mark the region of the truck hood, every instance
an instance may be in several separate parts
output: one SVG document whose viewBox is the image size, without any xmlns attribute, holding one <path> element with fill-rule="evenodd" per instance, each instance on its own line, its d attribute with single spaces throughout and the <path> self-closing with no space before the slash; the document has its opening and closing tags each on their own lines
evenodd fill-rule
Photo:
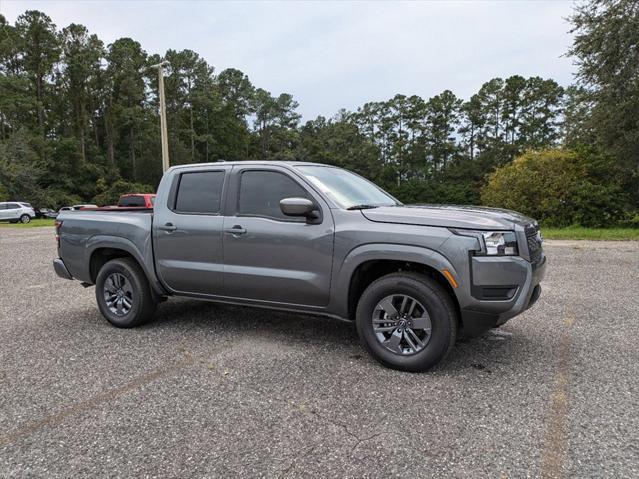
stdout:
<svg viewBox="0 0 639 479">
<path fill-rule="evenodd" d="M 361 210 L 362 214 L 369 220 L 374 222 L 431 226 L 484 230 L 512 230 L 515 224 L 524 225 L 531 224 L 534 220 L 518 213 L 513 211 L 494 208 L 447 205 L 403 205 Z"/>
</svg>

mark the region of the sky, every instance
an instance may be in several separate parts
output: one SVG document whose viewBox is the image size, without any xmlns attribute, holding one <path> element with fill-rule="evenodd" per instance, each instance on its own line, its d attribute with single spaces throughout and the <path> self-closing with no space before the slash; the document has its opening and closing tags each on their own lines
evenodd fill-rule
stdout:
<svg viewBox="0 0 639 479">
<path fill-rule="evenodd" d="M 349 2 L 345 1 L 306 2 L 192 1 L 56 1 L 0 0 L 0 12 L 12 23 L 24 10 L 35 9 L 46 12 L 60 29 L 73 22 L 83 24 L 107 44 L 122 36 L 138 40 L 149 54 L 184 49 L 194 50 L 219 72 L 232 66 L 247 74 L 255 86 L 263 88 L 275 95 L 284 92 L 291 93 L 300 104 L 299 111 L 307 121 L 319 115 L 331 117 L 341 108 L 354 110 L 368 101 L 384 101 L 399 93 L 427 98 L 448 89 L 466 100 L 485 82 L 495 77 L 506 77 L 514 74 L 552 78 L 564 86 L 572 83 L 575 66 L 565 54 L 572 41 L 567 20 L 573 6 L 573 1 L 514 1 Z"/>
</svg>

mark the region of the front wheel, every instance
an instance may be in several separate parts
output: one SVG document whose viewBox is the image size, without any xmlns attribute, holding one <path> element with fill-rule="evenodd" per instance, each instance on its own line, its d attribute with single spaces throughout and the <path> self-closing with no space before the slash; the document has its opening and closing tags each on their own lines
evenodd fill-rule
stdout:
<svg viewBox="0 0 639 479">
<path fill-rule="evenodd" d="M 24 214 L 20 216 L 20 222 L 24 224 L 26 224 L 30 222 L 31 221 L 31 217 L 27 214 Z"/>
<path fill-rule="evenodd" d="M 458 323 L 456 309 L 448 293 L 435 281 L 427 276 L 415 273 L 393 273 L 374 281 L 364 292 L 359 301 L 356 314 L 356 325 L 360 339 L 365 347 L 377 361 L 390 368 L 414 372 L 424 371 L 434 366 L 442 360 L 452 348 L 456 339 Z"/>
<path fill-rule="evenodd" d="M 95 288 L 97 304 L 103 316 L 113 325 L 120 328 L 130 328 L 141 325 L 151 319 L 155 311 L 156 305 L 147 279 L 141 268 L 132 258 L 120 258 L 106 262 L 97 275 Z"/>
</svg>

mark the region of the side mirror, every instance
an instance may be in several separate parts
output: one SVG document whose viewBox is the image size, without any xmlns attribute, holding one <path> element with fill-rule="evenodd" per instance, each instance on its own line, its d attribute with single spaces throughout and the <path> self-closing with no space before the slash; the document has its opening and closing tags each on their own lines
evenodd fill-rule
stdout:
<svg viewBox="0 0 639 479">
<path fill-rule="evenodd" d="M 285 198 L 280 201 L 280 209 L 284 215 L 289 216 L 313 218 L 317 218 L 317 209 L 315 205 L 311 200 L 304 198 Z"/>
</svg>

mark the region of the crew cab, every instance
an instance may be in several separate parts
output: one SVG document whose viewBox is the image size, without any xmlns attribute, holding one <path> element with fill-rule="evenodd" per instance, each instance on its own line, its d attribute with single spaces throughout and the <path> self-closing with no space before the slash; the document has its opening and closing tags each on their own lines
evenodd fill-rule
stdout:
<svg viewBox="0 0 639 479">
<path fill-rule="evenodd" d="M 512 211 L 486 208 L 437 205 L 407 206 L 359 175 L 333 166 L 296 162 L 252 162 L 246 161 L 174 166 L 162 178 L 153 208 L 61 211 L 56 224 L 59 256 L 53 263 L 59 277 L 78 280 L 86 286 L 93 284 L 100 313 L 114 326 L 130 329 L 151 319 L 158 303 L 170 296 L 183 296 L 211 301 L 329 316 L 354 322 L 364 347 L 383 365 L 402 370 L 423 371 L 440 362 L 452 348 L 460 330 L 472 336 L 502 324 L 532 306 L 539 297 L 546 264 L 539 227 L 534 220 Z"/>
</svg>

